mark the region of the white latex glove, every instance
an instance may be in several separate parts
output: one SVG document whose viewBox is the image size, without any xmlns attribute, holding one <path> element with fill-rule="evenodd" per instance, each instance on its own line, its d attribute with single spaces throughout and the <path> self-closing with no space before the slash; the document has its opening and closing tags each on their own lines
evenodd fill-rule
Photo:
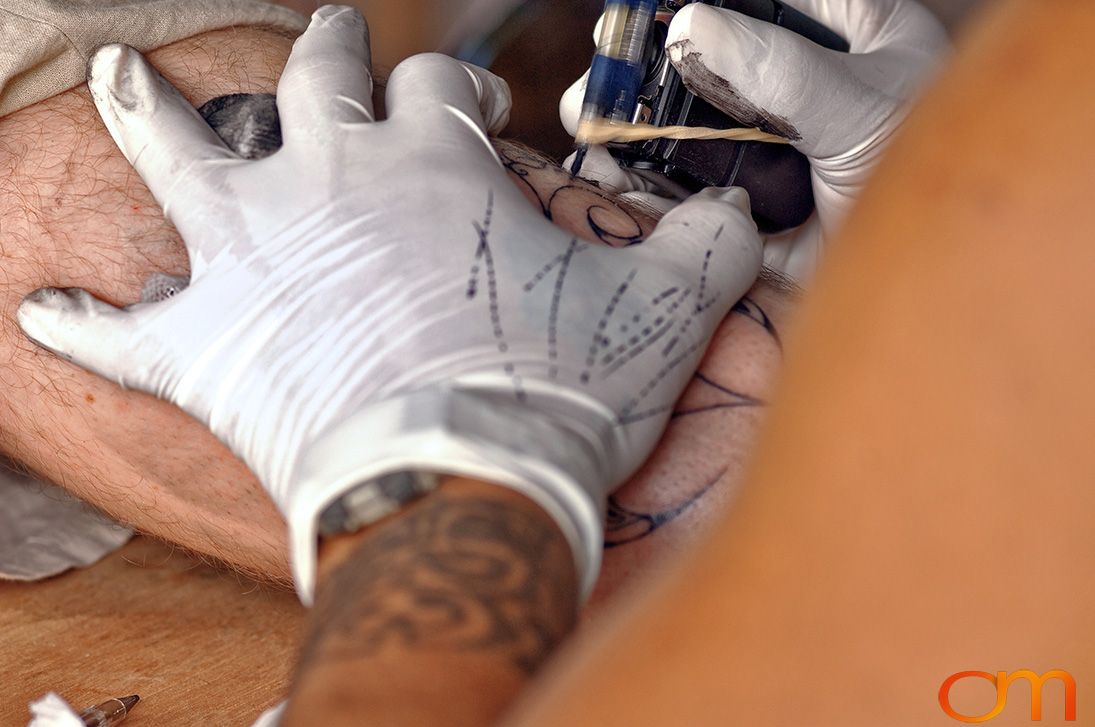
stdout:
<svg viewBox="0 0 1095 727">
<path fill-rule="evenodd" d="M 786 29 L 731 11 L 696 2 L 679 11 L 671 23 L 666 45 L 670 60 L 690 90 L 744 123 L 788 137 L 811 160 L 817 214 L 800 229 L 771 236 L 766 240 L 765 263 L 805 283 L 823 252 L 824 242 L 841 223 L 909 110 L 909 103 L 950 46 L 945 31 L 932 14 L 914 0 L 784 0 L 849 40 L 851 53 L 827 50 Z M 581 175 L 596 179 L 609 178 L 612 189 L 627 191 L 631 175 L 619 178 L 608 168 L 614 161 L 605 153 L 589 154 Z M 575 135 L 588 73 L 564 94 L 559 108 L 567 132 Z M 647 179 L 634 189 L 650 192 Z"/>
<path fill-rule="evenodd" d="M 254 471 L 288 519 L 296 584 L 305 603 L 312 597 L 318 515 L 343 495 L 382 476 L 408 471 L 463 475 L 510 486 L 533 498 L 556 519 L 574 549 L 581 585 L 588 592 L 597 573 L 602 542 L 601 513 L 607 492 L 636 469 L 650 452 L 719 321 L 754 281 L 761 262 L 761 244 L 741 190 L 701 194 L 666 218 L 644 244 L 618 250 L 581 243 L 542 218 L 509 180 L 485 133 L 503 127 L 511 100 L 503 80 L 440 55 L 416 56 L 394 69 L 387 87 L 388 120 L 374 123 L 366 25 L 356 10 L 328 6 L 317 11 L 307 32 L 297 41 L 277 91 L 284 146 L 266 160 L 244 161 L 227 149 L 185 100 L 134 49 L 115 45 L 100 49 L 89 64 L 89 86 L 104 123 L 186 241 L 192 267 L 191 286 L 166 301 L 117 309 L 79 290 L 41 290 L 25 299 L 18 318 L 28 336 L 60 355 L 124 385 L 170 400 L 210 427 Z"/>
</svg>

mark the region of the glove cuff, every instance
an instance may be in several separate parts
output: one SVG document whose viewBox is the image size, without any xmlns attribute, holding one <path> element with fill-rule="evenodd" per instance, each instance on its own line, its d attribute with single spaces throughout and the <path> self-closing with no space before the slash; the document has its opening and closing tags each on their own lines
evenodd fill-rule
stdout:
<svg viewBox="0 0 1095 727">
<path fill-rule="evenodd" d="M 377 487 L 379 478 L 395 473 L 412 471 L 467 477 L 508 487 L 532 499 L 554 519 L 572 547 L 582 602 L 589 596 L 598 575 L 603 545 L 604 491 L 609 478 L 604 468 L 608 435 L 582 425 L 590 414 L 575 418 L 517 401 L 513 394 L 438 386 L 385 400 L 347 419 L 308 447 L 297 469 L 287 511 L 294 579 L 301 601 L 310 606 L 314 593 L 319 522 L 324 512 L 351 492 L 359 498 L 363 488 Z"/>
</svg>

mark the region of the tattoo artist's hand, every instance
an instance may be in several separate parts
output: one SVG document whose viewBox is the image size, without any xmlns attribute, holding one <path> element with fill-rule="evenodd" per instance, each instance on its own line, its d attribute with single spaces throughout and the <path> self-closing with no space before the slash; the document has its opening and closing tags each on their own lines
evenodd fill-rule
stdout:
<svg viewBox="0 0 1095 727">
<path fill-rule="evenodd" d="M 291 55 L 277 92 L 284 147 L 260 162 L 243 160 L 228 149 L 173 87 L 130 47 L 106 46 L 89 63 L 89 87 L 107 128 L 184 238 L 193 268 L 190 286 L 167 301 L 118 309 L 77 290 L 41 289 L 24 300 L 18 318 L 28 336 L 62 356 L 127 386 L 169 399 L 206 424 L 251 467 L 288 518 L 298 590 L 307 602 L 313 589 L 317 516 L 356 487 L 376 488 L 378 477 L 409 470 L 463 475 L 512 487 L 533 499 L 555 518 L 572 546 L 584 589 L 596 575 L 602 543 L 601 514 L 607 491 L 637 468 L 652 448 L 717 324 L 754 281 L 761 262 L 761 243 L 740 191 L 709 190 L 667 217 L 644 244 L 618 250 L 581 243 L 542 218 L 508 179 L 488 139 L 507 120 L 510 97 L 505 83 L 487 72 L 438 55 L 417 56 L 396 67 L 387 86 L 388 120 L 374 121 L 367 28 L 357 10 L 330 6 L 318 10 Z"/>
<path fill-rule="evenodd" d="M 817 214 L 800 229 L 770 237 L 766 242 L 765 261 L 805 283 L 823 252 L 824 242 L 844 218 L 906 115 L 911 100 L 948 48 L 947 34 L 931 13 L 914 0 L 784 0 L 849 40 L 851 53 L 830 51 L 778 26 L 696 1 L 684 8 L 672 20 L 666 44 L 670 60 L 690 90 L 743 123 L 785 136 L 811 160 Z M 592 151 L 581 173 L 619 191 L 658 192 L 648 180 L 619 169 L 604 148 Z M 587 81 L 583 77 L 565 93 L 560 106 L 563 123 L 574 135 Z"/>
</svg>

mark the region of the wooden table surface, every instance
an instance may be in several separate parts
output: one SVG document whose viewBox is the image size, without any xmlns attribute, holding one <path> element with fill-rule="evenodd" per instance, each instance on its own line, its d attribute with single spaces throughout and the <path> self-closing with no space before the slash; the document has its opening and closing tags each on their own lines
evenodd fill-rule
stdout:
<svg viewBox="0 0 1095 727">
<path fill-rule="evenodd" d="M 138 537 L 127 546 L 91 568 L 35 584 L 0 583 L 0 671 L 3 694 L 0 700 L 0 726 L 23 726 L 30 720 L 26 704 L 53 689 L 79 709 L 109 698 L 136 693 L 143 698 L 125 724 L 129 727 L 206 724 L 219 726 L 250 725 L 262 710 L 280 701 L 286 689 L 305 614 L 294 594 L 260 585 L 206 565 L 163 544 Z"/>
</svg>

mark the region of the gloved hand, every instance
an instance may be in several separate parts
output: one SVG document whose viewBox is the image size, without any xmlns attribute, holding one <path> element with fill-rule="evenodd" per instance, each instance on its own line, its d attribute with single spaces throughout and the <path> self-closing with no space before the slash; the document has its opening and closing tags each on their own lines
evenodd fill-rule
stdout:
<svg viewBox="0 0 1095 727">
<path fill-rule="evenodd" d="M 678 12 L 671 24 L 666 45 L 670 60 L 690 90 L 741 121 L 787 137 L 811 160 L 817 215 L 799 229 L 768 237 L 765 249 L 765 263 L 802 281 L 807 281 L 823 250 L 824 242 L 840 224 L 906 115 L 912 98 L 948 48 L 947 34 L 937 20 L 914 0 L 784 0 L 847 38 L 852 50 L 847 54 L 825 49 L 786 29 L 727 10 L 696 2 Z M 648 179 L 612 169 L 616 162 L 603 149 L 589 154 L 581 175 L 607 184 L 616 191 L 636 189 L 645 194 L 659 191 Z M 572 135 L 576 133 L 587 77 L 583 77 L 563 95 L 560 108 L 563 123 Z"/>
<path fill-rule="evenodd" d="M 387 87 L 388 120 L 374 122 L 367 30 L 357 10 L 325 6 L 298 40 L 279 84 L 277 101 L 285 145 L 266 160 L 245 161 L 227 149 L 187 102 L 130 47 L 101 48 L 89 65 L 89 87 L 109 131 L 178 229 L 191 256 L 191 285 L 166 301 L 117 309 L 80 290 L 41 289 L 23 301 L 18 320 L 31 339 L 94 372 L 174 402 L 211 428 L 255 473 L 288 518 L 295 578 L 303 601 L 312 598 L 318 516 L 351 491 L 376 494 L 405 471 L 457 474 L 513 487 L 542 504 L 572 543 L 583 589 L 592 587 L 602 546 L 601 514 L 607 491 L 637 468 L 652 448 L 718 323 L 753 282 L 761 264 L 761 244 L 741 190 L 705 192 L 665 218 L 645 243 L 620 250 L 587 245 L 546 221 L 510 182 L 486 134 L 505 125 L 511 100 L 505 82 L 484 71 L 435 54 L 415 57 L 395 68 Z"/>
</svg>

